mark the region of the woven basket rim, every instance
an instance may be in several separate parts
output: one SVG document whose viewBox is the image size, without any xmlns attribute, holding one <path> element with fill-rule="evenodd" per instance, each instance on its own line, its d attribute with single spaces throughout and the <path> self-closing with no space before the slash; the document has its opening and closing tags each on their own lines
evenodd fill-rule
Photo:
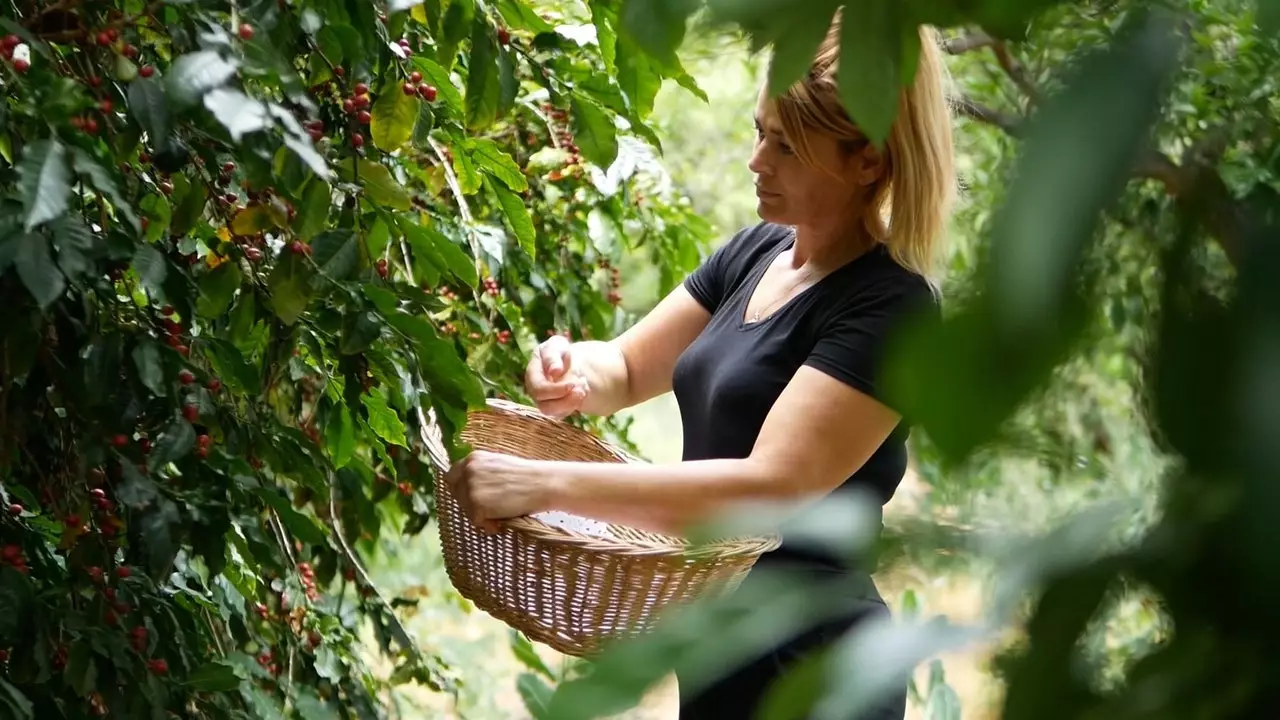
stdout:
<svg viewBox="0 0 1280 720">
<path fill-rule="evenodd" d="M 531 515 L 502 520 L 500 533 L 510 532 L 521 533 L 535 539 L 608 555 L 655 556 L 683 555 L 691 558 L 710 557 L 756 556 L 777 549 L 781 539 L 776 535 L 726 537 L 700 543 L 682 537 L 639 529 L 619 523 L 607 522 L 611 530 L 622 530 L 627 537 L 604 538 L 546 524 Z M 576 440 L 589 444 L 624 463 L 641 464 L 645 462 L 585 430 L 547 415 L 533 407 L 507 400 L 489 398 L 485 407 L 468 413 L 468 423 L 476 414 L 485 414 L 518 424 L 553 423 L 557 432 L 574 436 Z M 434 423 L 421 423 L 422 438 L 437 469 L 442 475 L 450 464 L 438 428 Z M 445 483 L 437 482 L 437 492 L 450 493 Z"/>
</svg>

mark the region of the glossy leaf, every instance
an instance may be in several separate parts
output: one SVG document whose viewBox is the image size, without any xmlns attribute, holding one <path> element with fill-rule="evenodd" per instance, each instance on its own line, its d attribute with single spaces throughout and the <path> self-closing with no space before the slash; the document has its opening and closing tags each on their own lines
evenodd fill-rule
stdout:
<svg viewBox="0 0 1280 720">
<path fill-rule="evenodd" d="M 520 170 L 514 159 L 499 147 L 496 142 L 486 138 L 468 139 L 465 149 L 475 164 L 496 178 L 513 191 L 522 192 L 528 188 L 528 182 Z"/>
<path fill-rule="evenodd" d="M 483 130 L 496 120 L 499 105 L 500 85 L 499 71 L 497 60 L 498 47 L 489 26 L 483 19 L 477 18 L 473 25 L 471 36 L 471 53 L 468 65 L 465 102 L 466 127 L 472 131 Z"/>
<path fill-rule="evenodd" d="M 322 545 L 326 543 L 327 539 L 326 533 L 311 519 L 293 509 L 287 500 L 272 490 L 263 488 L 259 494 L 266 504 L 279 515 L 281 520 L 292 535 L 303 542 L 310 544 Z"/>
<path fill-rule="evenodd" d="M 604 168 L 610 167 L 617 156 L 618 150 L 617 131 L 612 120 L 604 110 L 590 101 L 575 97 L 571 104 L 571 112 L 573 120 L 574 135 L 584 158 Z"/>
<path fill-rule="evenodd" d="M 131 205 L 120 192 L 117 182 L 111 173 L 81 148 L 73 148 L 72 153 L 73 165 L 76 173 L 86 179 L 92 187 L 107 196 L 118 216 L 122 218 L 137 232 L 141 229 L 140 222 Z"/>
<path fill-rule="evenodd" d="M 61 296 L 66 287 L 66 281 L 52 259 L 48 240 L 44 235 L 37 233 L 28 233 L 10 241 L 16 245 L 13 261 L 18 275 L 24 285 L 42 309 L 48 307 Z"/>
<path fill-rule="evenodd" d="M 29 231 L 60 216 L 67 211 L 70 192 L 71 175 L 68 167 L 65 147 L 55 139 L 34 142 L 25 150 L 20 164 L 22 197 L 26 212 L 24 227 Z"/>
<path fill-rule="evenodd" d="M 165 92 L 159 80 L 151 78 L 139 78 L 129 83 L 128 95 L 130 114 L 148 135 L 154 147 L 162 147 L 169 137 L 172 122 Z"/>
<path fill-rule="evenodd" d="M 419 112 L 420 98 L 406 95 L 397 87 L 389 86 L 384 89 L 372 106 L 371 136 L 375 146 L 384 151 L 393 151 L 407 144 L 413 135 Z"/>
<path fill-rule="evenodd" d="M 534 257 L 536 253 L 536 231 L 528 209 L 520 197 L 499 183 L 489 182 L 491 190 L 497 197 L 508 225 L 516 237 L 521 247 L 530 257 Z"/>
<path fill-rule="evenodd" d="M 141 382 L 153 393 L 159 397 L 164 397 L 167 393 L 161 356 L 159 347 L 152 342 L 142 342 L 134 349 L 132 356 Z"/>
<path fill-rule="evenodd" d="M 869 0 L 862 9 L 857 22 L 843 22 L 841 26 L 840 49 L 841 66 L 858 68 L 857 72 L 839 74 L 838 87 L 842 103 L 860 129 L 872 142 L 880 144 L 886 141 L 897 114 L 902 89 L 900 64 L 903 54 L 901 44 L 902 32 L 893 0 Z"/>
<path fill-rule="evenodd" d="M 268 285 L 271 290 L 271 306 L 277 317 L 286 325 L 293 325 L 308 305 L 311 296 L 310 271 L 302 258 L 291 253 L 286 253 L 281 261 L 277 263 L 268 281 Z"/>
<path fill-rule="evenodd" d="M 140 245 L 137 249 L 131 265 L 143 286 L 156 293 L 162 289 L 168 270 L 167 264 L 163 255 L 151 245 Z"/>
<path fill-rule="evenodd" d="M 767 78 L 769 92 L 776 97 L 805 76 L 814 60 L 819 44 L 826 36 L 832 24 L 835 7 L 829 2 L 816 0 L 796 9 L 790 22 L 778 31 L 773 47 Z"/>
<path fill-rule="evenodd" d="M 245 135 L 260 131 L 268 127 L 270 120 L 269 112 L 265 103 L 250 98 L 240 91 L 226 88 L 218 88 L 204 95 L 204 105 L 224 127 L 233 140 L 239 142 Z"/>
<path fill-rule="evenodd" d="M 411 61 L 415 69 L 423 74 L 423 82 L 436 88 L 438 93 L 437 103 L 459 111 L 464 105 L 463 96 L 447 71 L 436 62 L 428 58 L 420 56 L 414 56 Z"/>
<path fill-rule="evenodd" d="M 1016 172 L 1019 180 L 995 219 L 992 231 L 992 288 L 1003 323 L 1012 328 L 1042 327 L 1063 310 L 1064 296 L 1071 292 L 1072 273 L 1104 211 L 1126 181 L 1156 116 L 1179 46 L 1166 19 L 1150 15 L 1135 22 L 1117 44 L 1092 54 L 1072 74 L 1070 83 L 1036 117 L 1028 129 L 1027 143 Z"/>
<path fill-rule="evenodd" d="M 196 103 L 209 91 L 224 85 L 236 75 L 237 64 L 224 58 L 220 53 L 212 50 L 203 50 L 177 57 L 165 79 L 167 95 L 180 105 L 188 105 Z"/>
</svg>

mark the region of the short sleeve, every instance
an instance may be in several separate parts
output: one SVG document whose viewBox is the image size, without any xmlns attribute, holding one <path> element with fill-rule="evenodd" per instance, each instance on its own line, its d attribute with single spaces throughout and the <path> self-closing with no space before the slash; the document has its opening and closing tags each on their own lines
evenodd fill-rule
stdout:
<svg viewBox="0 0 1280 720">
<path fill-rule="evenodd" d="M 733 239 L 719 247 L 685 279 L 684 286 L 691 296 L 712 314 L 717 311 L 726 294 L 728 256 L 733 252 Z"/>
<path fill-rule="evenodd" d="M 887 347 L 903 327 L 916 320 L 932 320 L 938 318 L 940 308 L 931 288 L 920 278 L 913 276 L 882 287 L 873 292 L 862 293 L 831 313 L 818 332 L 818 337 L 804 364 L 819 370 L 880 401 L 885 401 L 883 384 L 881 375 Z"/>
<path fill-rule="evenodd" d="M 691 295 L 712 314 L 734 293 L 762 252 L 787 235 L 787 229 L 767 223 L 761 223 L 741 230 L 717 249 L 685 279 L 684 286 Z"/>
</svg>

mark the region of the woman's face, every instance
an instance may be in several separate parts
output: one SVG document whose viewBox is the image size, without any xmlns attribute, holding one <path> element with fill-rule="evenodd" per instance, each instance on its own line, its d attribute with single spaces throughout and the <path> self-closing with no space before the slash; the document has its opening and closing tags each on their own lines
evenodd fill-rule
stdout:
<svg viewBox="0 0 1280 720">
<path fill-rule="evenodd" d="M 800 226 L 824 226 L 838 223 L 857 214 L 857 206 L 865 194 L 865 189 L 879 174 L 878 158 L 871 148 L 851 153 L 842 148 L 837 139 L 818 133 L 808 135 L 809 148 L 816 162 L 823 164 L 825 168 L 811 166 L 802 161 L 787 142 L 780 122 L 762 88 L 755 111 L 756 140 L 748 168 L 756 175 L 757 212 L 763 220 L 778 224 Z"/>
</svg>

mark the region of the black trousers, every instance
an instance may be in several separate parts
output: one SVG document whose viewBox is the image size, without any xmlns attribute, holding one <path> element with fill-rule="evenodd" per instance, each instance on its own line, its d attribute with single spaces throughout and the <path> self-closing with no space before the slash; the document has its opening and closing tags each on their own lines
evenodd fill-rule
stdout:
<svg viewBox="0 0 1280 720">
<path fill-rule="evenodd" d="M 764 700 L 772 686 L 780 677 L 808 654 L 832 644 L 857 625 L 868 620 L 889 615 L 888 607 L 880 599 L 867 599 L 861 603 L 857 612 L 816 626 L 747 663 L 711 685 L 690 695 L 681 687 L 679 720 L 755 720 Z M 903 720 L 908 699 L 905 683 L 900 692 L 882 701 L 877 707 L 853 720 Z"/>
</svg>

